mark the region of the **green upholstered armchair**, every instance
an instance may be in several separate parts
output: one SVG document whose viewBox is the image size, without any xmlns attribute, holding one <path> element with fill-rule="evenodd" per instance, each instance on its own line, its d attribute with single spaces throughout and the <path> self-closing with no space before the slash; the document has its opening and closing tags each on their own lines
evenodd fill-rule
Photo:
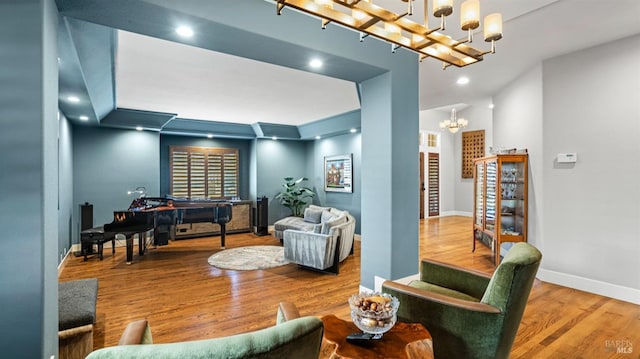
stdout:
<svg viewBox="0 0 640 359">
<path fill-rule="evenodd" d="M 397 314 L 400 321 L 423 323 L 433 337 L 435 359 L 445 359 L 460 358 L 471 359 L 508 358 L 515 338 L 542 255 L 535 247 L 527 243 L 517 243 L 511 248 L 502 262 L 496 269 L 493 276 L 431 260 L 422 260 L 420 279 L 405 285 L 385 280 L 381 291 L 397 297 L 401 303 Z"/>
<path fill-rule="evenodd" d="M 186 359 L 197 358 L 218 358 L 222 359 L 243 358 L 267 358 L 280 359 L 285 358 L 318 359 L 323 335 L 323 322 L 318 318 L 309 316 L 305 317 L 300 317 L 296 307 L 290 303 L 282 302 L 279 306 L 276 321 L 277 325 L 257 331 L 219 338 L 166 344 L 151 344 L 151 334 L 149 326 L 146 320 L 141 320 L 130 323 L 123 333 L 118 346 L 99 349 L 90 354 L 86 359 L 127 358 L 151 359 L 174 358 Z"/>
</svg>

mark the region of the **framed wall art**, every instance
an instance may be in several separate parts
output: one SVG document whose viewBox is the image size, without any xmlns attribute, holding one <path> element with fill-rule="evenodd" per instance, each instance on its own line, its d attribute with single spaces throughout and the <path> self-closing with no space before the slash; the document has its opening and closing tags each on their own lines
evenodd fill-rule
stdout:
<svg viewBox="0 0 640 359">
<path fill-rule="evenodd" d="M 325 189 L 326 192 L 341 192 L 352 193 L 353 191 L 352 154 L 345 155 L 327 156 L 324 159 L 324 167 Z"/>
</svg>

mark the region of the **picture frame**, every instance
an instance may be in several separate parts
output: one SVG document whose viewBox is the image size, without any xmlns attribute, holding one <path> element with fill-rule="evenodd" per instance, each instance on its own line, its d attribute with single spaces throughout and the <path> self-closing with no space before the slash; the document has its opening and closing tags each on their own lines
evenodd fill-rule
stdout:
<svg viewBox="0 0 640 359">
<path fill-rule="evenodd" d="M 346 155 L 325 156 L 324 161 L 324 174 L 325 192 L 334 192 L 353 193 L 353 165 L 352 154 L 348 154 Z"/>
</svg>

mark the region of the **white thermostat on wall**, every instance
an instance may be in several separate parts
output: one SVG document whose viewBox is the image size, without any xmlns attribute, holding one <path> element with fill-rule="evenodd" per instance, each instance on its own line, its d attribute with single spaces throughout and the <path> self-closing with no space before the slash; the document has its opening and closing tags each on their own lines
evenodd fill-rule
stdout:
<svg viewBox="0 0 640 359">
<path fill-rule="evenodd" d="M 577 162 L 577 153 L 560 153 L 558 154 L 557 155 L 557 162 L 560 163 L 573 163 Z"/>
</svg>

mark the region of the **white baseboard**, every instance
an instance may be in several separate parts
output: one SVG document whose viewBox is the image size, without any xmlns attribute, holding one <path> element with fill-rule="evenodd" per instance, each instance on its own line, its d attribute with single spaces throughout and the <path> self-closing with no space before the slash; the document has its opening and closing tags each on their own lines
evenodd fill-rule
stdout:
<svg viewBox="0 0 640 359">
<path fill-rule="evenodd" d="M 564 273 L 539 268 L 537 277 L 542 281 L 559 285 L 620 300 L 640 305 L 640 290 L 586 278 Z"/>
<path fill-rule="evenodd" d="M 548 270 L 540 268 L 536 276 L 542 281 L 567 287 L 583 291 L 640 305 L 640 290 L 621 286 L 591 279 Z M 413 280 L 419 280 L 419 273 L 395 280 L 395 282 L 406 284 Z M 382 283 L 387 279 L 376 276 L 374 278 L 374 291 L 381 291 Z M 361 291 L 370 291 L 372 290 L 361 285 L 360 288 Z"/>
<path fill-rule="evenodd" d="M 429 217 L 427 218 L 435 218 L 451 216 L 459 216 L 472 217 L 474 213 L 470 212 L 458 211 L 448 211 L 446 212 L 441 212 L 439 216 Z"/>
<path fill-rule="evenodd" d="M 360 293 L 367 292 L 373 292 L 373 290 L 369 288 L 362 285 L 359 286 L 359 291 Z"/>
<path fill-rule="evenodd" d="M 62 259 L 57 268 L 59 277 L 66 264 L 70 255 L 72 255 L 76 251 L 81 251 L 80 244 L 73 244 Z"/>
<path fill-rule="evenodd" d="M 81 252 L 81 244 L 77 243 L 76 244 L 72 244 L 70 248 L 65 255 L 61 261 L 58 265 L 57 270 L 58 268 L 58 276 L 60 274 L 70 256 L 73 256 L 75 252 Z M 122 240 L 115 240 L 115 248 L 122 247 L 126 247 L 126 241 Z M 112 248 L 112 242 L 108 241 L 103 244 L 103 250 L 110 249 Z"/>
<path fill-rule="evenodd" d="M 407 284 L 413 280 L 419 280 L 420 278 L 420 274 L 419 273 L 402 278 L 393 281 L 395 282 L 403 284 Z M 387 280 L 387 279 L 378 276 L 374 276 L 374 290 L 377 292 L 381 292 L 383 282 Z M 368 290 L 368 289 L 362 286 L 360 286 L 361 292 L 363 288 Z"/>
</svg>

